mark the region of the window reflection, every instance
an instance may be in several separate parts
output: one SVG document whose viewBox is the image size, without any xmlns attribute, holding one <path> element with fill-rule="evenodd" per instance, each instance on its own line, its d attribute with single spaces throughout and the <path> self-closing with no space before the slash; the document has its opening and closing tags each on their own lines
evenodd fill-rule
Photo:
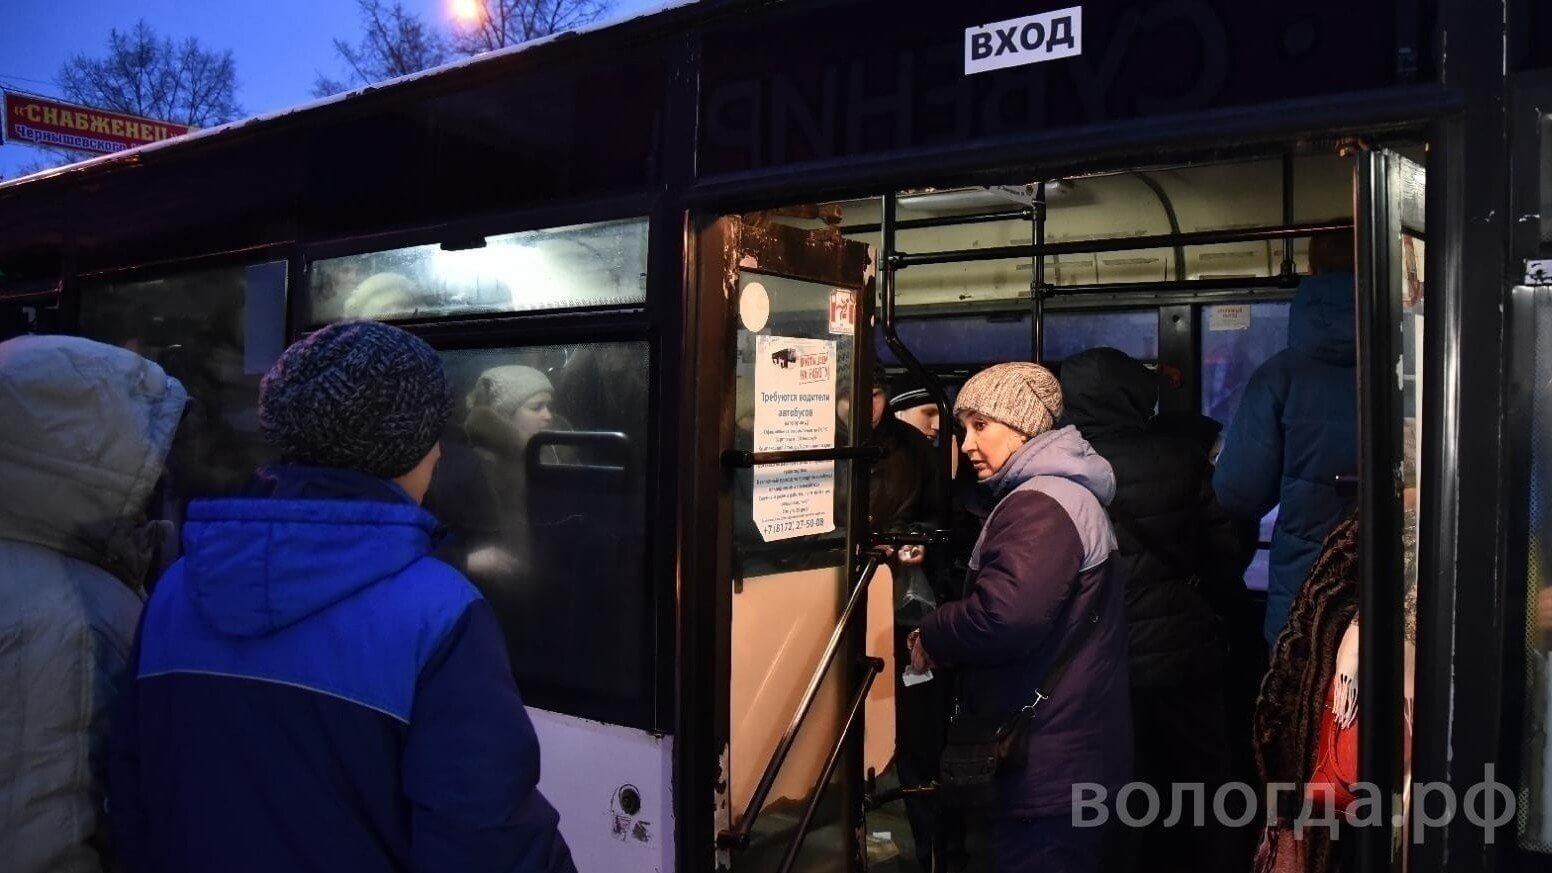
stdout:
<svg viewBox="0 0 1552 873">
<path fill-rule="evenodd" d="M 650 681 L 650 608 L 645 569 L 645 449 L 649 352 L 646 341 L 609 344 L 447 352 L 443 357 L 460 405 L 443 439 L 443 456 L 426 505 L 450 531 L 438 555 L 464 572 L 483 591 L 503 627 L 515 672 L 530 704 L 580 715 L 633 721 L 621 708 L 647 698 Z"/>
<path fill-rule="evenodd" d="M 260 432 L 257 407 L 259 381 L 283 349 L 286 264 L 280 262 L 210 270 L 142 281 L 100 283 L 82 289 L 81 330 L 85 336 L 132 350 L 157 362 L 184 385 L 190 396 L 189 408 L 169 460 L 169 489 L 180 503 L 188 498 L 230 495 L 242 488 L 255 468 L 274 459 Z M 177 507 L 166 510 L 169 517 L 176 517 Z"/>
<path fill-rule="evenodd" d="M 515 312 L 640 304 L 645 300 L 647 222 L 643 220 L 627 220 L 498 235 L 454 251 L 435 244 L 321 260 L 312 264 L 308 292 L 310 323 L 319 324 L 350 318 L 388 320 L 463 314 Z"/>
</svg>

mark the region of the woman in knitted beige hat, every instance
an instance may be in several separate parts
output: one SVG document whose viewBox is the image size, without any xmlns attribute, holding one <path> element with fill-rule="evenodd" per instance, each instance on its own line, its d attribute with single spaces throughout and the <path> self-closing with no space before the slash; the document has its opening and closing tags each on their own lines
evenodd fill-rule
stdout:
<svg viewBox="0 0 1552 873">
<path fill-rule="evenodd" d="M 971 558 L 965 597 L 941 607 L 925 619 L 911 649 L 914 668 L 956 668 L 962 677 L 962 712 L 979 719 L 1008 720 L 1042 693 L 1048 697 L 1035 709 L 1025 733 L 1028 765 L 999 773 L 993 825 L 997 873 L 1089 873 L 1099 868 L 1102 828 L 1075 826 L 1072 806 L 1074 784 L 1099 784 L 1113 794 L 1131 777 L 1131 737 L 1123 600 L 1110 576 L 1110 555 L 1116 543 L 1104 508 L 1114 494 L 1114 472 L 1073 427 L 1055 428 L 1063 407 L 1060 383 L 1048 369 L 1027 362 L 994 365 L 968 381 L 958 396 L 954 412 L 966 431 L 963 448 L 995 504 Z M 1072 655 L 1058 685 L 1045 679 L 1070 639 Z"/>
<path fill-rule="evenodd" d="M 520 365 L 502 365 L 484 370 L 466 397 L 465 434 L 480 462 L 481 480 L 486 489 L 483 518 L 468 520 L 475 529 L 457 531 L 468 544 L 467 574 L 490 595 L 500 601 L 499 591 L 516 589 L 532 565 L 532 538 L 527 502 L 526 451 L 534 436 L 555 426 L 554 389 L 551 380 L 540 370 Z"/>
<path fill-rule="evenodd" d="M 482 373 L 466 399 L 468 411 L 465 427 L 475 441 L 498 453 L 521 453 L 535 434 L 554 426 L 554 388 L 549 378 L 537 369 L 520 365 L 506 365 L 491 368 Z"/>
</svg>

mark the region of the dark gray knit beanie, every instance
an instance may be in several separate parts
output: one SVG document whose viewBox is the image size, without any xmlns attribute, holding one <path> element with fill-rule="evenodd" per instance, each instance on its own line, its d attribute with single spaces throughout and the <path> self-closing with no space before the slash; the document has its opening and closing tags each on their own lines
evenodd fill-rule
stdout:
<svg viewBox="0 0 1552 873">
<path fill-rule="evenodd" d="M 349 469 L 391 480 L 412 470 L 437 443 L 453 410 L 453 395 L 439 356 L 426 342 L 400 329 L 375 322 L 351 321 L 331 325 L 289 347 L 262 380 L 260 390 L 260 423 L 266 439 L 280 450 L 284 462 Z"/>
</svg>

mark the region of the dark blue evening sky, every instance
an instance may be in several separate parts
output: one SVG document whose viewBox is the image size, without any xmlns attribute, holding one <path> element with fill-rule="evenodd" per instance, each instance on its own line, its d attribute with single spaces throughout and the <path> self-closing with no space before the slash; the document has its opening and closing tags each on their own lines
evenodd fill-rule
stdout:
<svg viewBox="0 0 1552 873">
<path fill-rule="evenodd" d="M 309 101 L 311 88 L 318 72 L 340 77 L 331 42 L 338 35 L 354 41 L 359 34 L 355 0 L 6 0 L 0 23 L 0 88 L 28 91 L 50 97 L 60 94 L 53 82 L 61 65 L 75 53 L 101 53 L 111 28 L 127 29 L 142 17 L 160 32 L 178 39 L 194 35 L 207 47 L 233 51 L 239 78 L 238 100 L 248 114 L 258 114 Z M 0 176 L 11 178 L 18 170 L 47 156 L 27 146 L 8 143 L 0 147 Z M 428 20 L 449 21 L 449 0 L 404 0 L 405 6 Z M 661 5 L 660 0 L 614 0 L 611 17 L 621 17 Z"/>
</svg>

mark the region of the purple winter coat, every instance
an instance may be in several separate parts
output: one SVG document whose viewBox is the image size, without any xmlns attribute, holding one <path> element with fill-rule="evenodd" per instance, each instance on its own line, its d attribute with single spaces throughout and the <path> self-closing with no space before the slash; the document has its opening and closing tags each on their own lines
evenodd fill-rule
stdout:
<svg viewBox="0 0 1552 873">
<path fill-rule="evenodd" d="M 981 716 L 1008 716 L 1031 701 L 1064 639 L 1097 607 L 1101 617 L 1048 700 L 1039 706 L 1029 728 L 1029 767 L 1003 776 L 999 788 L 999 814 L 1024 818 L 1068 814 L 1074 783 L 1098 783 L 1114 794 L 1131 776 L 1131 734 L 1124 607 L 1120 580 L 1111 579 L 1109 558 L 1116 542 L 1104 508 L 1115 492 L 1111 466 L 1070 426 L 1029 440 L 986 485 L 998 503 L 987 521 L 971 565 L 966 598 L 946 604 L 923 620 L 920 638 L 929 656 L 940 666 L 961 670 L 966 709 Z"/>
</svg>

